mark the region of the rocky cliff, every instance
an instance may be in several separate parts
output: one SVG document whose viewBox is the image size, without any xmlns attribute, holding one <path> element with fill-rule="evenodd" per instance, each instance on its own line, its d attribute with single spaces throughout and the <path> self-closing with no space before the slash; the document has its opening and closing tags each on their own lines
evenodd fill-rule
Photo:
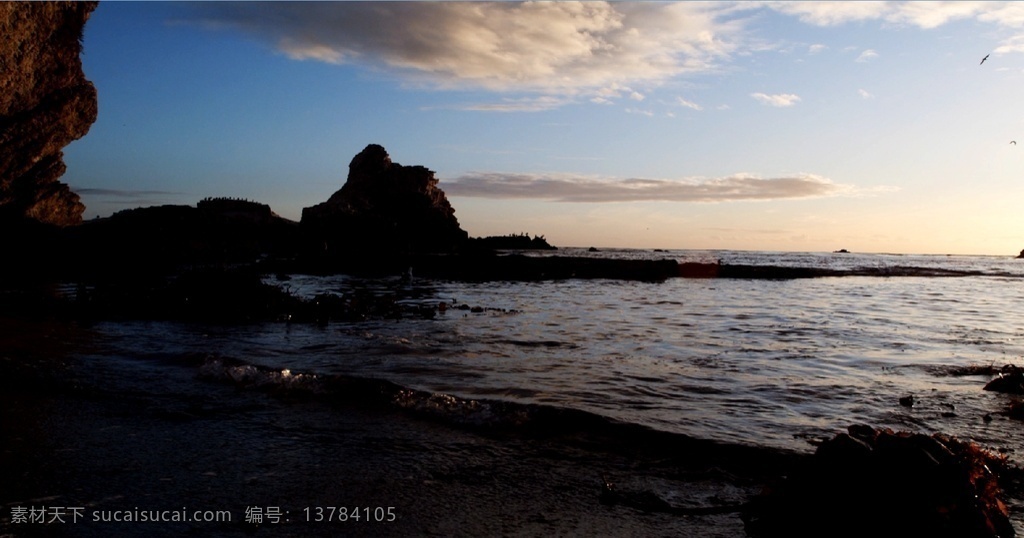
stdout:
<svg viewBox="0 0 1024 538">
<path fill-rule="evenodd" d="M 97 116 L 97 93 L 92 83 L 85 78 L 80 58 L 83 28 L 97 2 L 0 2 L 0 85 L 0 211 L 8 217 L 27 217 L 41 222 L 62 226 L 79 223 L 85 207 L 67 185 L 58 181 L 65 171 L 62 149 L 71 142 L 85 135 Z"/>
<path fill-rule="evenodd" d="M 404 166 L 393 162 L 385 149 L 381 145 L 370 144 L 351 160 L 347 182 L 325 202 L 303 209 L 301 226 L 316 248 L 333 258 L 355 258 L 366 255 L 386 255 L 431 252 L 452 252 L 467 240 L 468 234 L 462 230 L 454 214 L 454 210 L 437 183 L 434 172 L 422 166 Z"/>
</svg>

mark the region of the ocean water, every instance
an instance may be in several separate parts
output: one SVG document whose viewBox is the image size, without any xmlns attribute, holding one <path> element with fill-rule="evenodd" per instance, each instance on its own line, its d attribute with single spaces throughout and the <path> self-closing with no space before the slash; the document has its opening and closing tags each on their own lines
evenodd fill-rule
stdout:
<svg viewBox="0 0 1024 538">
<path fill-rule="evenodd" d="M 127 407 L 148 409 L 144 423 L 164 434 L 166 421 L 180 427 L 166 442 L 192 447 L 160 457 L 194 461 L 210 447 L 195 440 L 214 434 L 220 446 L 230 439 L 268 468 L 268 454 L 305 454 L 288 465 L 329 475 L 319 450 L 344 449 L 352 461 L 371 462 L 375 449 L 389 453 L 386 473 L 443 491 L 478 497 L 473 479 L 501 506 L 518 490 L 494 493 L 495 477 L 540 473 L 542 486 L 564 494 L 597 472 L 558 474 L 593 455 L 558 456 L 548 469 L 535 461 L 526 469 L 493 462 L 542 457 L 515 431 L 542 423 L 548 430 L 599 431 L 605 441 L 632 429 L 782 455 L 813 452 L 815 442 L 858 424 L 928 433 L 941 432 L 976 441 L 1017 461 L 1024 452 L 1024 425 L 1005 414 L 1015 397 L 982 390 L 992 373 L 965 374 L 964 367 L 1024 366 L 1024 260 L 994 257 L 704 251 L 562 251 L 555 254 L 841 269 L 914 267 L 971 271 L 971 276 L 853 276 L 787 280 L 673 279 L 658 283 L 595 280 L 467 283 L 417 279 L 293 275 L 289 281 L 268 280 L 300 296 L 363 294 L 419 309 L 424 315 L 394 319 L 330 322 L 324 325 L 277 322 L 237 326 L 160 322 L 98 322 L 67 341 L 60 382 L 89 405 L 128 414 Z M 475 519 L 467 509 L 455 527 L 417 507 L 427 501 L 407 497 L 405 483 L 348 480 L 343 491 L 396 502 L 407 526 L 388 526 L 390 534 L 586 532 L 602 515 L 574 518 L 509 515 L 497 529 L 492 511 Z M 189 483 L 179 496 L 232 506 L 240 515 L 243 503 L 269 500 L 238 498 L 241 485 L 213 495 L 228 475 L 235 481 L 262 480 L 259 469 L 224 471 L 216 456 L 195 470 L 207 490 L 177 471 L 167 470 L 168 483 Z M 666 472 L 637 471 L 635 463 L 600 463 L 666 499 L 697 503 L 750 493 L 711 484 L 703 494 L 682 494 Z M 55 501 L 100 506 L 120 504 L 101 486 L 94 493 L 78 485 L 80 491 L 60 490 Z M 36 479 L 0 499 L 9 508 L 35 502 L 52 488 L 46 480 Z M 280 500 L 280 483 L 303 492 L 309 481 L 277 471 L 273 503 L 313 502 L 308 492 Z M 487 443 L 485 459 L 447 475 L 435 469 L 451 459 L 474 462 L 473 443 Z M 738 535 L 742 526 L 734 519 L 697 522 L 709 534 Z M 95 473 L 97 448 L 82 448 L 76 464 Z M 499 429 L 504 437 L 453 441 L 480 430 Z M 68 535 L 101 535 L 110 528 L 85 525 Z M 644 522 L 611 534 L 649 535 Z M 693 530 L 678 521 L 658 528 L 686 535 Z M 401 437 L 422 429 L 448 441 Z M 151 450 L 155 433 L 134 441 Z M 622 440 L 634 452 L 641 441 Z M 912 408 L 899 401 L 913 395 Z"/>
<path fill-rule="evenodd" d="M 230 355 L 270 368 L 386 379 L 407 387 L 469 399 L 489 399 L 581 409 L 622 421 L 711 440 L 802 450 L 812 449 L 806 440 L 829 435 L 851 423 L 951 434 L 1014 449 L 1023 448 L 1018 430 L 982 421 L 984 415 L 1005 411 L 1008 397 L 979 390 L 991 377 L 952 375 L 961 367 L 1024 365 L 1024 280 L 1024 261 L 995 257 L 619 251 L 599 255 L 674 257 L 682 261 L 721 259 L 725 263 L 844 269 L 867 267 L 919 267 L 981 272 L 981 277 L 836 277 L 784 280 L 675 279 L 660 283 L 576 280 L 538 283 L 364 282 L 346 277 L 296 277 L 288 286 L 306 297 L 325 292 L 345 293 L 374 286 L 401 301 L 431 306 L 442 302 L 485 307 L 485 312 L 475 313 L 449 308 L 432 319 L 338 324 L 324 328 L 304 326 L 257 327 L 209 337 L 216 348 L 231 350 Z M 900 406 L 899 399 L 912 394 L 917 400 L 913 407 Z"/>
</svg>

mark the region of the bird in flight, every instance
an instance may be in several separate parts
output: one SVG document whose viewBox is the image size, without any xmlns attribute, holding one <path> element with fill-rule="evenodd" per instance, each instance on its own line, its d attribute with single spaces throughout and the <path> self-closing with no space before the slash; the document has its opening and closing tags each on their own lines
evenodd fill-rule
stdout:
<svg viewBox="0 0 1024 538">
<path fill-rule="evenodd" d="M 1015 145 L 1017 144 L 1015 140 L 1011 140 L 1010 143 L 1011 144 Z"/>
<path fill-rule="evenodd" d="M 988 58 L 989 58 L 990 54 L 988 54 L 984 57 L 983 57 L 979 65 L 983 64 Z"/>
</svg>

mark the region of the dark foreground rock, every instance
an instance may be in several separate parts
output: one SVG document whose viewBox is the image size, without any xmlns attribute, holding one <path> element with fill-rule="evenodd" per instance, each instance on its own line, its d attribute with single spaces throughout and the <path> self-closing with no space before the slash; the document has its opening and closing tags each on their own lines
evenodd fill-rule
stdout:
<svg viewBox="0 0 1024 538">
<path fill-rule="evenodd" d="M 998 375 L 985 385 L 984 390 L 989 391 L 1020 395 L 1024 393 L 1024 370 L 1012 365 L 1008 365 L 998 370 Z"/>
<path fill-rule="evenodd" d="M 841 434 L 820 445 L 814 456 L 779 484 L 768 489 L 751 503 L 744 515 L 749 536 L 758 537 L 852 536 L 1006 537 L 1016 535 L 1001 499 L 997 473 L 1007 471 L 1005 458 L 993 455 L 974 444 L 939 434 L 931 436 L 877 429 L 866 426 L 851 426 L 848 434 Z"/>
<path fill-rule="evenodd" d="M 62 149 L 71 142 L 85 135 L 97 117 L 97 93 L 92 83 L 85 78 L 80 58 L 82 29 L 98 2 L 0 2 L 0 106 L 0 211 L 8 216 L 20 217 L 59 226 L 78 224 L 85 207 L 67 185 L 58 181 L 65 171 Z"/>
</svg>

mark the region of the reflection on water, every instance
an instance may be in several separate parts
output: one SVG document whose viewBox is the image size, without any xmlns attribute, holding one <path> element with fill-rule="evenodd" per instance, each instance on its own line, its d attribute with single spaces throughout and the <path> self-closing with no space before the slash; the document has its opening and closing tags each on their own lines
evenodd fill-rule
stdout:
<svg viewBox="0 0 1024 538">
<path fill-rule="evenodd" d="M 1007 396 L 982 391 L 986 378 L 935 375 L 953 366 L 1021 363 L 1024 352 L 1024 321 L 1015 311 L 1024 301 L 1024 292 L 1017 277 L 902 278 L 850 277 L 779 281 L 675 279 L 662 283 L 575 281 L 528 283 L 456 283 L 297 276 L 287 283 L 293 292 L 309 296 L 324 292 L 343 293 L 359 290 L 391 295 L 398 302 L 482 305 L 489 309 L 479 314 L 450 308 L 433 318 L 339 323 L 323 327 L 278 324 L 216 328 L 169 324 L 106 324 L 100 328 L 123 338 L 120 345 L 140 353 L 210 352 L 265 366 L 306 372 L 383 378 L 408 387 L 466 397 L 565 406 L 704 439 L 809 450 L 806 439 L 829 435 L 851 423 L 960 435 L 1001 447 L 1024 448 L 1024 437 L 1002 415 L 989 424 L 981 417 L 1005 410 Z M 868 263 L 981 270 L 993 275 L 1022 274 L 1024 263 L 986 257 L 890 256 L 691 252 L 653 254 L 705 261 L 714 258 L 741 263 L 858 267 Z M 899 398 L 913 393 L 917 401 L 913 408 L 899 405 Z M 652 254 L 624 251 L 629 256 Z"/>
</svg>

